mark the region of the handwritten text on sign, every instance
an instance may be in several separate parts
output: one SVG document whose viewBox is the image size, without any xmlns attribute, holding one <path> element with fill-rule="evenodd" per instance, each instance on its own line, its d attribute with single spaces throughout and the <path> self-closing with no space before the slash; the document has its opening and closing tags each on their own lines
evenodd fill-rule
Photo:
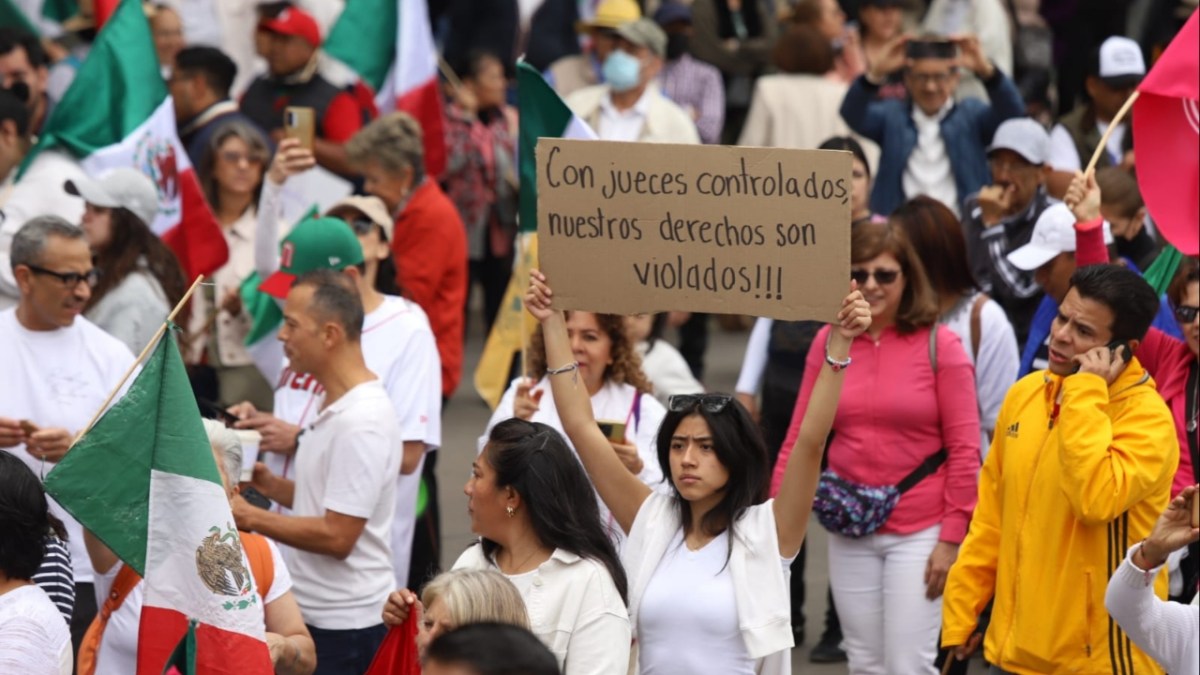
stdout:
<svg viewBox="0 0 1200 675">
<path fill-rule="evenodd" d="M 556 307 L 623 314 L 669 310 L 746 314 L 785 319 L 833 320 L 848 289 L 850 224 L 851 156 L 845 152 L 540 139 L 537 144 L 540 265 L 554 289 Z"/>
</svg>

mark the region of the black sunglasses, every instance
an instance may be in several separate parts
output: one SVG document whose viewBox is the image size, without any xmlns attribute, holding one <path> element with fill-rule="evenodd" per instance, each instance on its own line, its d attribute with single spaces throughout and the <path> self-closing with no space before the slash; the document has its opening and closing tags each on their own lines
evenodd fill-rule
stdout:
<svg viewBox="0 0 1200 675">
<path fill-rule="evenodd" d="M 80 282 L 86 282 L 90 288 L 94 288 L 97 284 L 101 273 L 95 268 L 83 273 L 73 272 L 65 273 L 57 272 L 36 266 L 30 265 L 26 265 L 30 270 L 36 274 L 51 276 L 56 278 L 67 288 L 76 288 Z"/>
<path fill-rule="evenodd" d="M 695 395 L 683 394 L 669 396 L 667 409 L 672 412 L 686 412 L 698 406 L 703 408 L 707 412 L 715 414 L 725 409 L 733 398 L 727 395 L 711 394 Z"/>
<path fill-rule="evenodd" d="M 1175 315 L 1178 321 L 1182 324 L 1187 324 L 1192 323 L 1200 312 L 1200 307 L 1196 306 L 1191 306 L 1181 305 L 1175 309 Z"/>
<path fill-rule="evenodd" d="M 868 280 L 873 276 L 878 285 L 885 286 L 892 284 L 897 280 L 900 274 L 900 270 L 889 270 L 885 269 L 865 270 L 852 270 L 850 276 L 860 287 L 865 286 Z"/>
</svg>

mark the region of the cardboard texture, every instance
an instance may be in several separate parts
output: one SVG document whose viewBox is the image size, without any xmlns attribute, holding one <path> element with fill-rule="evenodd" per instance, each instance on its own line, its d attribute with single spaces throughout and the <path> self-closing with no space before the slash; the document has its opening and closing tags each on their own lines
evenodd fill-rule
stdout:
<svg viewBox="0 0 1200 675">
<path fill-rule="evenodd" d="M 762 316 L 785 320 L 812 319 L 833 322 L 849 286 L 851 161 L 849 152 L 759 148 L 586 141 L 540 138 L 536 147 L 540 265 L 553 289 L 555 307 L 618 314 L 677 310 Z"/>
</svg>

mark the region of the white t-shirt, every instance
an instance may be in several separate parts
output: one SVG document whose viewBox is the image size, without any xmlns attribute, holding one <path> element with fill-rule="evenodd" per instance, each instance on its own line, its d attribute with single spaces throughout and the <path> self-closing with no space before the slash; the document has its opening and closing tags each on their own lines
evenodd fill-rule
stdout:
<svg viewBox="0 0 1200 675">
<path fill-rule="evenodd" d="M 122 604 L 110 616 L 97 652 L 95 675 L 128 675 L 137 671 L 136 665 L 140 615 L 144 602 L 144 585 L 140 581 L 127 594 Z M 269 605 L 292 589 L 292 578 L 276 543 L 267 539 L 272 558 L 273 570 L 273 580 L 265 596 L 265 604 Z M 97 607 L 102 607 L 115 581 L 117 575 L 125 564 L 118 562 L 107 573 L 95 575 L 95 591 Z"/>
<path fill-rule="evenodd" d="M 428 452 L 435 450 L 441 444 L 441 374 L 436 342 L 425 313 L 417 304 L 396 296 L 385 296 L 383 303 L 364 318 L 361 344 L 366 365 L 378 377 L 392 402 L 401 430 L 401 441 L 424 441 Z M 406 476 L 398 474 L 395 518 L 391 538 L 397 586 L 407 586 L 421 471 L 424 460 L 415 472 Z M 323 390 L 313 377 L 286 369 L 274 396 L 275 415 L 280 419 L 304 427 L 312 421 L 323 403 Z M 263 460 L 275 474 L 290 479 L 295 478 L 294 457 L 275 453 L 264 453 Z M 275 511 L 289 513 L 284 507 L 276 506 Z"/>
<path fill-rule="evenodd" d="M 66 621 L 50 599 L 40 587 L 30 584 L 0 595 L 0 673 L 19 673 L 23 675 L 70 675 L 73 665 L 71 637 Z"/>
<path fill-rule="evenodd" d="M 642 674 L 718 672 L 729 675 L 754 675 L 755 664 L 748 654 L 739 629 L 733 578 L 726 561 L 728 550 L 728 532 L 722 533 L 698 551 L 692 551 L 685 546 L 682 529 L 677 533 L 647 586 L 642 600 L 638 629 L 640 653 L 639 661 Z"/>
<path fill-rule="evenodd" d="M 320 412 L 300 439 L 297 455 L 293 515 L 301 517 L 324 517 L 327 510 L 368 521 L 347 558 L 343 561 L 328 555 L 292 549 L 289 564 L 295 584 L 293 592 L 308 624 L 330 630 L 354 630 L 381 624 L 381 609 L 394 583 L 390 534 L 395 511 L 396 483 L 401 457 L 401 434 L 391 402 L 378 379 L 358 385 Z"/>
<path fill-rule="evenodd" d="M 81 316 L 69 327 L 52 331 L 29 331 L 17 321 L 14 308 L 0 312 L 0 415 L 11 419 L 28 420 L 40 428 L 64 428 L 73 434 L 86 425 L 135 359 L 126 346 Z M 50 498 L 51 511 L 66 524 L 69 535 L 68 543 L 76 583 L 92 583 L 93 571 L 84 545 L 81 525 Z M 23 444 L 5 449 L 18 457 L 41 478 L 54 467 L 32 456 Z"/>
</svg>

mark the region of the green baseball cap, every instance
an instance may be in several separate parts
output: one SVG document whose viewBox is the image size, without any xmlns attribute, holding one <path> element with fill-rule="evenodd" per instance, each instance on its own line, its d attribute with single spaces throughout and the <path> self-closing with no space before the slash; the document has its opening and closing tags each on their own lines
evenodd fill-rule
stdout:
<svg viewBox="0 0 1200 675">
<path fill-rule="evenodd" d="M 293 284 L 298 277 L 308 272 L 319 269 L 341 270 L 365 262 L 361 246 L 351 227 L 339 218 L 324 217 L 303 219 L 281 243 L 280 268 L 259 285 L 259 290 L 279 299 L 285 299 Z"/>
</svg>

